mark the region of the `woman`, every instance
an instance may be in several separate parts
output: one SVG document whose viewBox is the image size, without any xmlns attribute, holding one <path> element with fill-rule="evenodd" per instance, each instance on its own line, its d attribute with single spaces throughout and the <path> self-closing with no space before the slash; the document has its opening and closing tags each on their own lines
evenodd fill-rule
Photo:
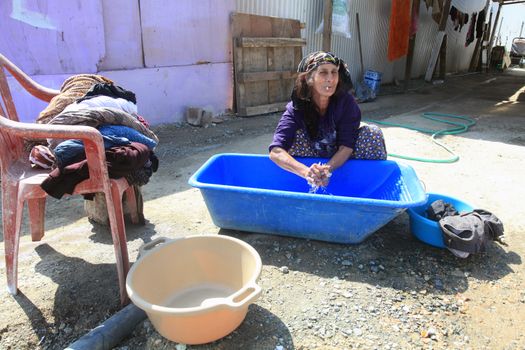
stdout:
<svg viewBox="0 0 525 350">
<path fill-rule="evenodd" d="M 327 186 L 332 172 L 344 164 L 349 158 L 364 159 L 386 159 L 387 155 L 383 136 L 380 129 L 373 125 L 361 125 L 361 113 L 349 90 L 352 85 L 349 72 L 344 62 L 332 53 L 319 51 L 310 54 L 303 58 L 298 67 L 298 75 L 292 95 L 292 101 L 288 103 L 274 134 L 273 141 L 269 147 L 271 159 L 282 168 L 304 178 L 313 186 Z M 317 157 L 330 158 L 326 164 L 314 164 L 309 167 L 297 161 L 293 157 Z"/>
</svg>

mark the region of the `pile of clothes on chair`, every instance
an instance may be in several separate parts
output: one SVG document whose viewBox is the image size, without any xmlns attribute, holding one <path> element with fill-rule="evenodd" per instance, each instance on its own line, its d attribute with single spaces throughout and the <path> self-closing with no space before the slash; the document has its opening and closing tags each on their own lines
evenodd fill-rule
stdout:
<svg viewBox="0 0 525 350">
<path fill-rule="evenodd" d="M 158 160 L 154 152 L 159 140 L 145 119 L 138 114 L 135 94 L 117 85 L 106 77 L 90 74 L 82 74 L 70 77 L 62 85 L 60 92 L 38 116 L 36 123 L 70 125 L 83 125 L 97 128 L 103 137 L 109 174 L 111 178 L 125 177 L 131 185 L 144 186 L 158 167 Z M 50 139 L 35 145 L 31 145 L 30 160 L 33 166 L 51 170 L 48 177 L 42 184 L 42 188 L 50 195 L 56 198 L 60 198 L 67 193 L 71 194 L 77 184 L 89 177 L 83 142 L 79 140 L 62 140 Z"/>
</svg>

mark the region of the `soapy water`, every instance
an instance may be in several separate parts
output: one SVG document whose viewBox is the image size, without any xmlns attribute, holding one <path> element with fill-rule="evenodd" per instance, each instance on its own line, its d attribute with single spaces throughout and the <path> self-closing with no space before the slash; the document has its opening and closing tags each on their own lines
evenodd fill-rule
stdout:
<svg viewBox="0 0 525 350">
<path fill-rule="evenodd" d="M 307 182 L 310 187 L 308 193 L 313 194 L 323 194 L 331 195 L 331 193 L 329 193 L 326 189 L 328 188 L 325 186 L 320 186 L 316 185 L 312 178 L 306 178 Z M 328 178 L 330 178 L 332 174 L 331 172 L 328 172 L 327 175 Z M 325 165 L 320 162 L 319 161 L 318 165 Z M 320 190 L 322 191 L 319 193 L 318 192 Z"/>
<path fill-rule="evenodd" d="M 320 194 L 333 195 L 330 193 L 326 190 L 328 188 L 325 186 L 317 186 L 309 183 L 310 187 L 308 193 L 313 194 Z M 318 193 L 319 190 L 322 191 Z"/>
</svg>

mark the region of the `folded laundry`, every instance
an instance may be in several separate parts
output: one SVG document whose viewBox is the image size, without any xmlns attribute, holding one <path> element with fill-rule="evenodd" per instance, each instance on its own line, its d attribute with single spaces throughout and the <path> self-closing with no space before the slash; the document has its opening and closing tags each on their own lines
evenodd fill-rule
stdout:
<svg viewBox="0 0 525 350">
<path fill-rule="evenodd" d="M 136 98 L 135 94 L 131 91 L 125 89 L 112 83 L 97 83 L 92 85 L 85 95 L 77 100 L 77 102 L 103 95 L 116 98 L 122 98 L 136 104 Z"/>
<path fill-rule="evenodd" d="M 80 102 L 76 102 L 72 103 L 65 107 L 64 112 L 66 112 L 93 107 L 108 107 L 113 108 L 120 109 L 128 113 L 133 115 L 138 113 L 137 105 L 132 102 L 122 98 L 116 98 L 103 95 L 98 96 L 94 96 L 93 98 L 83 100 Z"/>
<path fill-rule="evenodd" d="M 32 165 L 39 168 L 46 169 L 51 169 L 55 163 L 56 159 L 52 151 L 47 147 L 43 145 L 35 145 L 32 149 L 29 155 L 29 159 Z"/>
<path fill-rule="evenodd" d="M 106 159 L 110 178 L 117 178 L 125 176 L 134 171 L 142 170 L 150 158 L 152 151 L 144 144 L 131 142 L 129 145 L 113 147 L 106 150 Z M 71 194 L 77 184 L 89 177 L 89 172 L 87 162 L 85 159 L 76 163 L 70 164 L 62 169 L 57 168 L 50 172 L 48 176 L 41 184 L 42 189 L 51 196 L 59 199 L 65 194 Z"/>
</svg>

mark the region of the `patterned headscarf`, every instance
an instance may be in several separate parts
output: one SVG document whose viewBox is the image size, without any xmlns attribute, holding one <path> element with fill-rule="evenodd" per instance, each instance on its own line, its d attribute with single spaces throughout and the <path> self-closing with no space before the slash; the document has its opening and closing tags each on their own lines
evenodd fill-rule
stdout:
<svg viewBox="0 0 525 350">
<path fill-rule="evenodd" d="M 297 72 L 309 72 L 319 67 L 320 65 L 330 63 L 338 66 L 339 70 L 339 77 L 340 81 L 344 84 L 346 89 L 352 89 L 352 83 L 350 73 L 347 66 L 345 62 L 334 54 L 330 52 L 321 51 L 317 51 L 309 54 L 302 59 L 298 66 Z"/>
<path fill-rule="evenodd" d="M 318 51 L 309 54 L 302 59 L 298 66 L 297 70 L 299 73 L 304 72 L 310 72 L 317 68 L 323 64 L 331 63 L 339 67 L 339 84 L 342 84 L 343 91 L 349 91 L 353 86 L 351 79 L 350 73 L 344 61 L 330 52 Z M 304 100 L 304 99 L 298 97 L 297 86 L 294 86 L 291 97 L 295 109 L 302 109 L 304 105 L 309 99 Z"/>
</svg>

